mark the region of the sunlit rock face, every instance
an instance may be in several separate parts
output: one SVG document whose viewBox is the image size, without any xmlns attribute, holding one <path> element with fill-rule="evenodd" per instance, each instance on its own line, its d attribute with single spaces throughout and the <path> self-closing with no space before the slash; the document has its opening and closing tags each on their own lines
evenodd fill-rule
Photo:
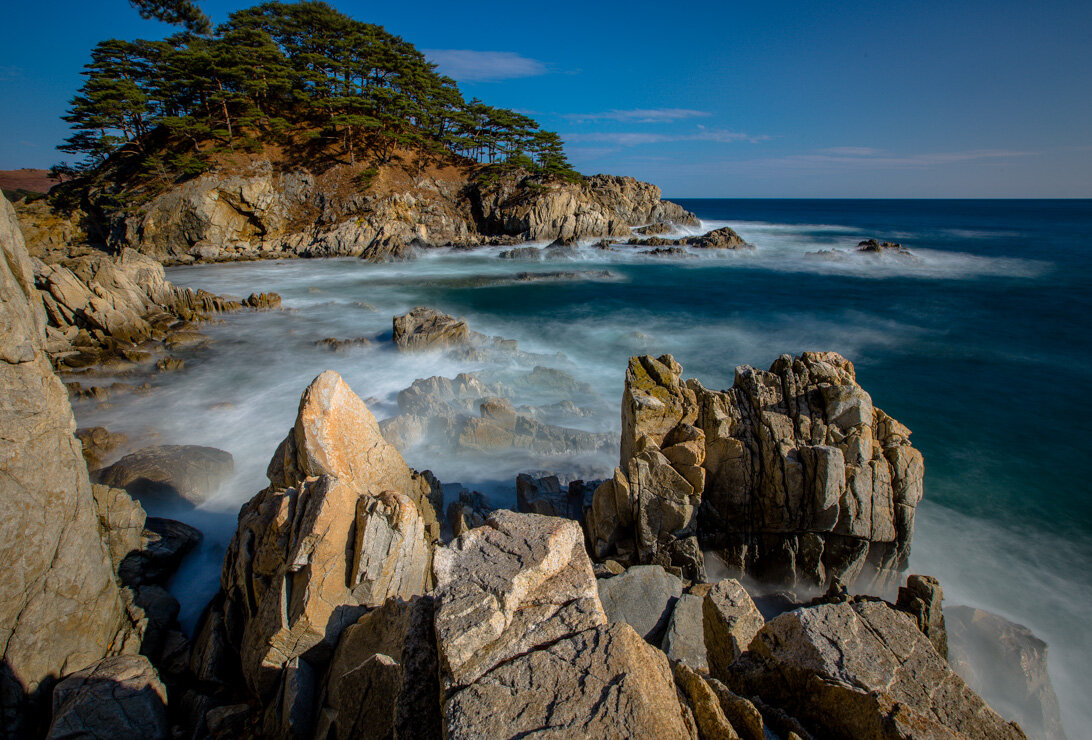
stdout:
<svg viewBox="0 0 1092 740">
<path fill-rule="evenodd" d="M 595 557 L 617 556 L 636 562 L 679 566 L 692 578 L 704 578 L 703 550 L 714 550 L 734 573 L 785 586 L 824 588 L 834 581 L 876 591 L 890 588 L 895 575 L 907 568 L 915 509 L 922 496 L 923 457 L 909 443 L 910 430 L 874 407 L 870 395 L 857 384 L 852 364 L 835 352 L 781 356 L 766 372 L 747 366 L 737 367 L 734 387 L 720 392 L 707 390 L 696 380 L 682 381 L 682 368 L 670 355 L 631 357 L 622 404 L 621 467 L 597 492 L 588 520 L 589 536 Z"/>
</svg>

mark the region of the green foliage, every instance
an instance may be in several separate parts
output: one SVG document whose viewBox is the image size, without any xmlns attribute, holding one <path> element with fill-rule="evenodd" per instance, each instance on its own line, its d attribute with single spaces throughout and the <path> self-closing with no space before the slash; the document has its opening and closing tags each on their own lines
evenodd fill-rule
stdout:
<svg viewBox="0 0 1092 740">
<path fill-rule="evenodd" d="M 211 20 L 190 0 L 130 0 L 130 4 L 136 8 L 144 19 L 156 19 L 170 24 L 179 25 L 194 33 L 207 34 L 211 32 Z"/>
<path fill-rule="evenodd" d="M 367 155 L 375 165 L 390 161 L 399 149 L 414 148 L 436 152 L 445 151 L 490 165 L 508 165 L 551 177 L 580 178 L 568 163 L 558 134 L 540 130 L 534 120 L 515 112 L 464 99 L 454 81 L 441 75 L 413 45 L 377 26 L 353 20 L 323 2 L 268 2 L 232 13 L 226 23 L 211 31 L 192 19 L 201 12 L 187 0 L 133 0 L 145 15 L 184 25 L 188 30 L 161 41 L 100 41 L 83 73 L 87 79 L 65 116 L 75 131 L 60 149 L 84 156 L 84 167 L 95 167 L 117 151 L 130 152 L 148 160 L 148 143 L 152 130 L 166 130 L 171 140 L 189 146 L 191 159 L 220 148 L 252 150 L 261 143 L 311 140 L 314 145 L 335 146 L 350 164 Z M 186 165 L 182 175 L 193 170 L 193 162 L 159 157 L 156 168 Z"/>
</svg>

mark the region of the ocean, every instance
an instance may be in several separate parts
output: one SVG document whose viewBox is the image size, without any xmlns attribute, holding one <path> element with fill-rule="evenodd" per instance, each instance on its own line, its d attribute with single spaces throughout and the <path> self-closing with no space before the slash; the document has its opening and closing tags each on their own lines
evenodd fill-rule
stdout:
<svg viewBox="0 0 1092 740">
<path fill-rule="evenodd" d="M 232 314 L 204 328 L 213 344 L 188 355 L 184 372 L 156 377 L 156 392 L 74 404 L 80 426 L 101 424 L 149 443 L 208 444 L 233 453 L 237 474 L 218 496 L 200 509 L 172 514 L 204 529 L 207 541 L 171 583 L 189 627 L 217 586 L 219 568 L 240 505 L 265 485 L 264 466 L 293 422 L 300 393 L 322 369 L 337 369 L 380 418 L 397 413 L 396 393 L 417 378 L 473 371 L 521 390 L 514 402 L 543 405 L 570 399 L 585 411 L 566 426 L 617 434 L 625 363 L 632 353 L 670 354 L 709 388 L 727 388 L 740 363 L 765 368 L 782 353 L 834 349 L 852 360 L 875 404 L 909 427 L 925 459 L 925 498 L 919 509 L 910 570 L 940 577 L 948 603 L 981 606 L 1029 627 L 1050 645 L 1050 668 L 1071 738 L 1092 724 L 1092 632 L 1092 493 L 1085 467 L 1092 451 L 1088 429 L 1092 411 L 1092 200 L 678 200 L 702 219 L 704 230 L 730 225 L 757 249 L 668 259 L 581 246 L 574 256 L 545 262 L 498 260 L 498 250 L 430 250 L 413 262 L 373 265 L 355 259 L 274 261 L 170 268 L 167 277 L 177 284 L 242 296 L 256 290 L 280 292 L 287 311 Z M 514 476 L 525 469 L 585 478 L 606 477 L 617 462 L 615 454 L 470 456 L 447 454 L 425 445 L 405 451 L 409 465 L 487 494 L 497 505 L 514 505 Z M 473 330 L 518 340 L 521 349 L 544 356 L 524 363 L 458 360 L 440 355 L 401 355 L 390 346 L 391 316 L 424 304 L 465 318 Z M 571 388 L 522 387 L 518 382 L 536 363 L 563 369 L 579 382 Z M 903 244 L 912 256 L 854 254 L 858 241 L 871 237 Z M 314 346 L 319 338 L 360 336 L 373 344 L 333 354 Z M 522 272 L 580 272 L 547 282 L 514 280 Z"/>
</svg>

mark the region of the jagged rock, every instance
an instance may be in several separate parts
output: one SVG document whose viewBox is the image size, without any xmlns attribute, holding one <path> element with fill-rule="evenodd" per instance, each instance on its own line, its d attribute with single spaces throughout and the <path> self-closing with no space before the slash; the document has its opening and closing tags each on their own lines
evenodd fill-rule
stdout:
<svg viewBox="0 0 1092 740">
<path fill-rule="evenodd" d="M 1028 629 L 987 611 L 963 606 L 945 609 L 950 663 L 953 670 L 1002 715 L 1018 722 L 1030 737 L 1048 740 L 1065 740 L 1066 735 L 1061 722 L 1059 703 L 1048 673 L 1047 644 L 1038 638 Z"/>
<path fill-rule="evenodd" d="M 674 662 L 681 662 L 696 670 L 703 672 L 709 671 L 705 639 L 703 605 L 703 597 L 693 593 L 688 593 L 680 596 L 672 611 L 663 640 L 662 649 L 669 659 Z"/>
<path fill-rule="evenodd" d="M 440 535 L 433 506 L 441 504 L 435 492 L 440 486 L 430 474 L 415 474 L 398 453 L 383 440 L 374 416 L 335 371 L 326 371 L 315 379 L 302 396 L 296 423 L 276 452 L 267 472 L 272 485 L 253 498 L 241 510 L 238 528 L 226 555 L 221 581 L 224 621 L 229 641 L 239 648 L 243 675 L 249 687 L 261 697 L 277 690 L 280 697 L 266 721 L 288 722 L 296 711 L 297 684 L 312 666 L 321 664 L 331 656 L 342 631 L 370 607 L 378 606 L 392 596 L 407 598 L 427 590 L 430 543 Z M 298 657 L 300 676 L 285 674 L 285 667 Z"/>
<path fill-rule="evenodd" d="M 473 529 L 435 551 L 433 567 L 436 583 L 436 630 L 444 690 L 466 686 L 503 661 L 561 637 L 605 623 L 606 618 L 598 598 L 595 577 L 583 546 L 583 536 L 578 523 L 563 519 L 499 510 L 490 515 L 485 526 Z"/>
<path fill-rule="evenodd" d="M 461 346 L 469 343 L 469 329 L 466 322 L 428 307 L 417 307 L 408 313 L 395 317 L 393 321 L 393 340 L 399 349 L 405 351 L 417 351 Z"/>
<path fill-rule="evenodd" d="M 633 566 L 621 575 L 598 581 L 598 593 L 609 622 L 626 622 L 639 634 L 651 643 L 659 645 L 676 604 L 682 593 L 682 583 L 679 578 L 668 573 L 661 566 Z"/>
<path fill-rule="evenodd" d="M 731 665 L 748 647 L 765 622 L 761 614 L 748 593 L 739 582 L 733 579 L 726 579 L 716 583 L 704 597 L 702 608 L 704 637 L 710 671 L 716 677 L 723 676 Z"/>
<path fill-rule="evenodd" d="M 766 740 L 767 735 L 763 716 L 753 702 L 736 694 L 715 678 L 703 677 L 706 683 L 716 695 L 722 711 L 737 733 L 745 740 Z M 788 740 L 795 736 L 802 739 L 811 736 L 799 725 L 791 729 L 782 728 L 782 734 Z"/>
<path fill-rule="evenodd" d="M 674 239 L 667 239 L 656 237 L 645 239 L 632 238 L 628 241 L 629 245 L 660 247 L 645 253 L 680 254 L 688 254 L 681 248 L 687 246 L 702 249 L 754 249 L 753 245 L 746 242 L 730 227 L 723 227 L 704 234 Z M 636 233 L 651 233 L 638 229 Z"/>
<path fill-rule="evenodd" d="M 457 499 L 452 501 L 447 510 L 446 515 L 453 536 L 457 537 L 474 528 L 484 526 L 490 514 L 495 510 L 480 492 L 464 491 L 460 492 Z"/>
<path fill-rule="evenodd" d="M 448 699 L 444 706 L 445 737 L 455 739 L 524 737 L 530 734 L 552 737 L 693 738 L 686 726 L 665 656 L 642 640 L 627 624 L 610 624 L 584 630 L 503 663 Z"/>
<path fill-rule="evenodd" d="M 0 496 L 6 509 L 0 524 L 0 554 L 6 566 L 0 572 L 0 639 L 3 667 L 0 677 L 1 724 L 11 733 L 26 731 L 36 721 L 53 677 L 88 666 L 125 643 L 130 624 L 113 573 L 113 565 L 101 534 L 97 509 L 79 442 L 73 436 L 75 425 L 66 390 L 53 373 L 43 347 L 46 317 L 34 285 L 33 270 L 10 203 L 0 196 L 0 350 Z"/>
<path fill-rule="evenodd" d="M 486 526 L 468 532 L 435 553 L 434 564 L 437 582 L 435 622 L 441 677 L 444 736 L 450 738 L 517 737 L 534 732 L 561 736 L 688 737 L 665 657 L 624 624 L 605 625 L 606 618 L 596 595 L 596 585 L 579 526 L 568 520 L 502 511 L 493 513 Z"/>
<path fill-rule="evenodd" d="M 391 599 L 379 608 L 365 615 L 344 631 L 330 664 L 315 737 L 343 739 L 365 737 L 436 738 L 441 736 L 437 655 L 433 630 L 433 605 L 431 597 L 415 597 L 407 602 Z"/>
<path fill-rule="evenodd" d="M 100 528 L 109 553 L 114 572 L 119 574 L 123 563 L 127 557 L 141 549 L 142 543 L 142 534 L 146 520 L 146 515 L 142 507 L 123 490 L 101 485 L 93 484 L 92 490 Z"/>
<path fill-rule="evenodd" d="M 136 547 L 128 550 L 118 572 L 122 583 L 132 586 L 144 584 L 163 584 L 174 574 L 187 554 L 202 541 L 203 535 L 196 528 L 178 521 L 156 517 L 148 517 L 143 523 L 143 530 L 138 533 Z"/>
<path fill-rule="evenodd" d="M 685 696 L 694 714 L 700 737 L 704 740 L 739 740 L 740 736 L 724 713 L 716 693 L 702 676 L 682 662 L 676 662 L 673 671 L 675 680 Z"/>
<path fill-rule="evenodd" d="M 887 253 L 892 253 L 904 256 L 912 256 L 913 253 L 898 243 L 884 241 L 882 242 L 874 238 L 858 242 L 857 249 L 858 252 L 874 254 Z"/>
<path fill-rule="evenodd" d="M 542 256 L 542 249 L 535 247 L 518 247 L 512 249 L 501 251 L 498 256 L 502 259 L 527 260 L 541 260 Z"/>
<path fill-rule="evenodd" d="M 801 608 L 775 618 L 759 632 L 750 646 L 747 684 L 765 702 L 783 708 L 825 736 L 872 738 L 1025 738 L 1017 725 L 1006 722 L 958 677 L 907 615 L 880 601 L 857 601 Z"/>
<path fill-rule="evenodd" d="M 356 347 L 367 347 L 371 345 L 371 341 L 364 337 L 360 337 L 349 339 L 341 339 L 329 337 L 315 342 L 315 346 L 333 352 L 341 352 Z"/>
<path fill-rule="evenodd" d="M 948 655 L 947 638 L 944 615 L 942 609 L 943 593 L 938 580 L 928 576 L 910 575 L 905 586 L 899 588 L 896 608 L 910 614 L 941 656 L 947 659 Z"/>
<path fill-rule="evenodd" d="M 55 687 L 53 694 L 53 719 L 46 737 L 52 740 L 67 738 L 93 738 L 99 740 L 167 740 L 170 736 L 166 713 L 167 692 L 147 657 L 127 655 L 107 658 L 68 676 Z"/>
<path fill-rule="evenodd" d="M 77 429 L 75 434 L 82 444 L 82 452 L 89 471 L 101 468 L 107 457 L 118 449 L 124 447 L 128 441 L 128 437 L 121 433 L 112 433 L 102 426 Z"/>
<path fill-rule="evenodd" d="M 589 540 L 597 559 L 634 547 L 637 561 L 676 564 L 696 578 L 705 566 L 698 558 L 702 550 L 715 549 L 732 571 L 790 587 L 825 587 L 835 580 L 847 586 L 858 581 L 882 592 L 907 565 L 915 511 L 922 494 L 923 458 L 909 443 L 910 431 L 872 405 L 871 398 L 856 382 L 852 364 L 836 353 L 805 353 L 798 358 L 782 355 L 767 372 L 739 366 L 732 389 L 721 392 L 708 391 L 695 380 L 681 381 L 681 369 L 671 356 L 630 358 L 622 407 L 621 465 L 611 482 L 597 490 L 588 522 Z"/>
<path fill-rule="evenodd" d="M 211 497 L 234 471 L 234 460 L 230 453 L 211 447 L 188 445 L 163 445 L 142 448 L 123 457 L 107 468 L 96 471 L 92 475 L 96 482 L 125 490 L 135 499 L 141 502 L 168 505 L 185 504 L 198 505 Z"/>
</svg>

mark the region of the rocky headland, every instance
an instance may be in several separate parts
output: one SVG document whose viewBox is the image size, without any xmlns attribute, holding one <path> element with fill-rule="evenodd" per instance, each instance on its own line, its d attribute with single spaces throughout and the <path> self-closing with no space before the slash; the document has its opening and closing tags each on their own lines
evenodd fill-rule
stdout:
<svg viewBox="0 0 1092 740">
<path fill-rule="evenodd" d="M 709 391 L 668 355 L 630 358 L 622 401 L 620 442 L 553 423 L 581 409 L 514 406 L 511 387 L 469 375 L 420 379 L 398 395 L 399 414 L 381 422 L 337 373 L 325 371 L 303 392 L 295 421 L 269 460 L 268 485 L 242 507 L 215 595 L 191 636 L 179 628 L 177 603 L 164 585 L 202 534 L 179 523 L 145 516 L 134 481 L 195 503 L 231 465 L 217 450 L 151 448 L 99 465 L 120 443 L 103 430 L 76 431 L 68 396 L 57 372 L 102 366 L 104 356 L 143 366 L 172 340 L 184 344 L 194 321 L 221 311 L 275 306 L 272 296 L 243 301 L 177 290 L 164 280 L 161 264 L 134 250 L 47 261 L 29 256 L 13 212 L 4 200 L 0 229 L 1 384 L 0 488 L 9 504 L 2 540 L 9 563 L 0 584 L 4 737 L 218 738 L 481 737 L 818 738 L 1064 738 L 1042 644 L 1024 628 L 982 611 L 944 609 L 941 583 L 906 571 L 925 468 L 907 428 L 874 406 L 848 360 L 832 352 L 782 356 L 766 371 L 741 365 L 727 391 Z M 497 509 L 471 490 L 450 497 L 432 472 L 410 469 L 398 449 L 431 438 L 459 449 L 619 449 L 619 466 L 605 482 L 525 475 L 515 482 L 517 512 Z M 392 342 L 401 352 L 520 353 L 515 341 L 479 334 L 458 318 L 422 307 L 394 319 Z M 573 377 L 544 365 L 511 381 L 587 393 Z"/>
</svg>

